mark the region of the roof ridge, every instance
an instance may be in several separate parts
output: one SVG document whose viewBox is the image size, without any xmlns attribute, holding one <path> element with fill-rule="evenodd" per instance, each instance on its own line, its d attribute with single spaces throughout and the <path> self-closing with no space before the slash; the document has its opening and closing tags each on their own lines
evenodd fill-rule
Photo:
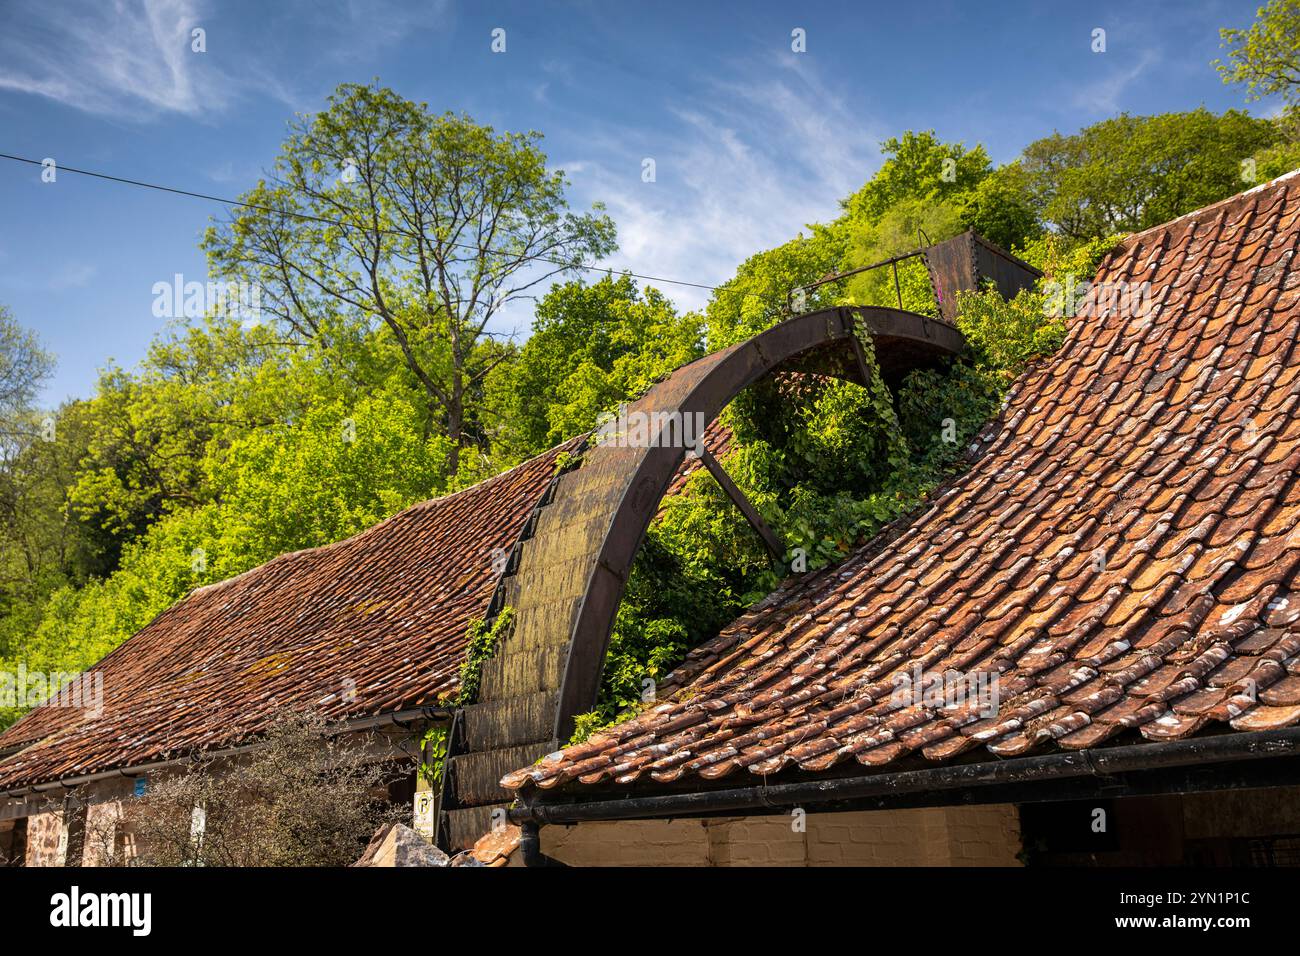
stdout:
<svg viewBox="0 0 1300 956">
<path fill-rule="evenodd" d="M 1154 233 L 1180 225 L 1220 211 L 1224 207 L 1240 201 L 1244 198 L 1265 192 L 1293 179 L 1300 180 L 1300 169 L 1296 169 L 1263 183 L 1157 225 L 1127 235 L 1121 241 L 1121 245 L 1126 245 Z"/>
</svg>

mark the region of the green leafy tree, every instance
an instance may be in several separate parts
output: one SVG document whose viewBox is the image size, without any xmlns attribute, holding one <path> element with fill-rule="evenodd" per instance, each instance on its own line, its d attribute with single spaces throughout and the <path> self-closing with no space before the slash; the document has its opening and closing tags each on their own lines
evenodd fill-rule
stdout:
<svg viewBox="0 0 1300 956">
<path fill-rule="evenodd" d="M 44 415 L 36 406 L 40 390 L 51 375 L 55 362 L 34 333 L 20 325 L 8 309 L 0 305 L 0 656 L 19 643 L 38 617 L 38 608 L 48 592 L 76 573 L 86 559 L 85 538 L 63 510 L 65 488 L 71 482 L 69 429 L 60 426 L 58 414 Z"/>
<path fill-rule="evenodd" d="M 1258 152 L 1254 155 L 1256 177 L 1260 182 L 1265 182 L 1300 168 L 1300 139 L 1274 145 Z"/>
<path fill-rule="evenodd" d="M 705 310 L 705 321 L 709 351 L 714 350 L 750 337 L 789 316 L 792 307 L 794 312 L 811 311 L 834 303 L 839 295 L 834 283 L 808 293 L 801 300 L 790 300 L 794 290 L 834 273 L 841 268 L 848 245 L 848 231 L 842 223 L 828 226 L 813 225 L 808 236 L 801 235 L 776 248 L 754 254 L 740 265 L 735 276 L 715 290 Z"/>
<path fill-rule="evenodd" d="M 919 132 L 907 131 L 900 137 L 887 139 L 881 146 L 886 158 L 879 171 L 859 190 L 841 203 L 848 218 L 860 222 L 874 222 L 889 210 L 904 200 L 952 199 L 965 194 L 975 187 L 990 171 L 990 161 L 982 145 L 967 150 L 961 143 L 942 143 L 933 130 Z"/>
<path fill-rule="evenodd" d="M 25 634 L 0 646 L 0 655 L 11 667 L 21 660 L 30 670 L 75 671 L 89 666 L 196 587 L 232 577 L 285 552 L 326 544 L 353 535 L 414 503 L 434 496 L 447 487 L 448 438 L 420 431 L 418 410 L 398 396 L 382 395 L 348 404 L 320 404 L 294 422 L 252 431 L 201 463 L 218 493 L 201 505 L 176 510 L 151 523 L 143 533 L 124 545 L 116 570 L 79 588 L 74 581 L 54 589 L 37 620 L 24 619 Z"/>
<path fill-rule="evenodd" d="M 262 291 L 262 307 L 293 340 L 318 342 L 328 349 L 341 329 L 381 328 L 451 445 L 451 472 L 458 471 L 460 448 L 475 425 L 467 399 L 506 352 L 484 350 L 490 323 L 503 307 L 552 277 L 610 253 L 615 247 L 615 225 L 599 210 L 581 215 L 568 211 L 564 173 L 549 169 L 536 133 L 499 133 L 464 116 L 435 114 L 383 87 L 343 84 L 323 112 L 294 124 L 269 178 L 241 198 L 249 204 L 228 223 L 210 229 L 204 243 L 213 272 L 254 282 Z"/>
<path fill-rule="evenodd" d="M 286 551 L 327 544 L 348 537 L 417 502 L 436 496 L 447 486 L 450 439 L 438 434 L 425 434 L 419 426 L 419 414 L 408 398 L 388 394 L 314 406 L 295 422 L 250 433 L 209 464 L 215 485 L 223 489 L 219 503 L 221 534 L 215 543 L 215 580 L 239 572 Z"/>
<path fill-rule="evenodd" d="M 1074 135 L 1054 134 L 1026 146 L 1022 162 L 1033 202 L 1041 220 L 1069 238 L 1081 240 L 1151 227 L 1232 195 L 1251 184 L 1243 181 L 1243 162 L 1279 139 L 1275 125 L 1234 110 L 1218 116 L 1202 108 L 1191 112 L 1141 116 L 1122 115 L 1087 127 Z"/>
<path fill-rule="evenodd" d="M 31 436 L 36 429 L 32 418 L 35 401 L 40 389 L 53 371 L 54 358 L 41 347 L 38 337 L 32 332 L 19 324 L 7 307 L 0 305 L 0 443 L 12 443 Z"/>
<path fill-rule="evenodd" d="M 274 426 L 351 387 L 340 383 L 337 363 L 324 363 L 310 351 L 290 347 L 267 325 L 247 327 L 235 319 L 214 316 L 178 327 L 155 340 L 137 369 L 129 371 L 113 366 L 103 372 L 85 411 L 88 435 L 70 501 L 84 520 L 112 536 L 118 550 L 165 514 L 210 502 L 217 493 L 206 472 L 205 461 L 250 431 Z"/>
<path fill-rule="evenodd" d="M 1041 235 L 1042 228 L 1030 197 L 1030 183 L 1021 163 L 1017 161 L 998 168 L 982 179 L 966 196 L 961 213 L 962 224 L 1009 251 L 1019 247 Z"/>
<path fill-rule="evenodd" d="M 606 277 L 590 285 L 577 280 L 556 286 L 537 304 L 532 332 L 515 361 L 500 366 L 489 376 L 487 392 L 493 426 L 493 447 L 505 462 L 532 456 L 594 426 L 599 414 L 638 396 L 658 378 L 703 354 L 702 318 L 694 313 L 679 317 L 669 300 L 653 287 L 640 291 L 631 276 Z"/>
<path fill-rule="evenodd" d="M 1258 10 L 1256 22 L 1246 29 L 1225 28 L 1220 31 L 1221 45 L 1228 50 L 1228 59 L 1213 62 L 1225 84 L 1245 84 L 1247 100 L 1254 101 L 1270 96 L 1280 96 L 1286 106 L 1274 122 L 1285 141 L 1262 149 L 1254 156 L 1257 179 L 1265 181 L 1300 168 L 1300 0 L 1272 0 Z"/>
<path fill-rule="evenodd" d="M 1220 30 L 1221 46 L 1228 51 L 1227 61 L 1217 60 L 1213 63 L 1226 84 L 1246 84 L 1248 99 L 1255 100 L 1272 95 L 1280 95 L 1290 105 L 1300 104 L 1300 0 L 1268 0 L 1266 5 L 1258 9 L 1256 22 L 1246 29 L 1226 28 Z"/>
</svg>

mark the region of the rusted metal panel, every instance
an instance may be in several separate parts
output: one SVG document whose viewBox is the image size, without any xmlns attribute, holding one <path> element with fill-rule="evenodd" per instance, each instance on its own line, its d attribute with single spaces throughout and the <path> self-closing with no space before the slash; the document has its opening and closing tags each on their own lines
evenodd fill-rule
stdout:
<svg viewBox="0 0 1300 956">
<path fill-rule="evenodd" d="M 512 794 L 500 786 L 500 778 L 513 769 L 530 764 L 549 751 L 535 744 L 470 752 L 453 758 L 458 799 L 462 808 L 466 807 L 506 801 L 512 798 Z"/>
<path fill-rule="evenodd" d="M 954 238 L 927 248 L 923 254 L 941 316 L 948 323 L 955 324 L 957 319 L 957 292 L 977 290 L 987 281 L 1006 299 L 1012 299 L 1022 288 L 1030 288 L 1043 273 L 970 230 Z"/>
<path fill-rule="evenodd" d="M 464 709 L 466 751 L 481 750 L 510 746 L 519 743 L 515 738 L 520 735 L 539 742 L 549 739 L 552 729 L 556 698 L 555 692 L 542 691 L 532 694 L 527 694 L 470 705 Z"/>
</svg>

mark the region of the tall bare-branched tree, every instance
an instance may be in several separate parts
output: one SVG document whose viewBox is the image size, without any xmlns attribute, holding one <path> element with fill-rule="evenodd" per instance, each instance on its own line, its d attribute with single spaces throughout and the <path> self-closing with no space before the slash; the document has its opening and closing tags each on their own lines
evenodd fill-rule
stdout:
<svg viewBox="0 0 1300 956">
<path fill-rule="evenodd" d="M 254 282 L 261 290 L 261 306 L 296 339 L 332 349 L 362 333 L 394 348 L 453 445 L 453 473 L 466 435 L 467 401 L 492 366 L 510 352 L 491 344 L 490 322 L 505 305 L 550 279 L 609 254 L 615 247 L 615 227 L 599 206 L 582 215 L 568 210 L 564 172 L 549 169 L 536 133 L 499 133 L 462 115 L 438 115 L 384 87 L 345 84 L 337 90 L 322 113 L 295 122 L 269 177 L 241 198 L 247 204 L 230 221 L 209 229 L 204 245 L 213 273 Z"/>
</svg>

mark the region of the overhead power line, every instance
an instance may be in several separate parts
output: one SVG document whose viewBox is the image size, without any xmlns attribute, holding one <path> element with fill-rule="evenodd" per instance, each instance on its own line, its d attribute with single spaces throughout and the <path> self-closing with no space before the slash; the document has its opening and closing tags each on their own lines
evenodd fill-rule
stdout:
<svg viewBox="0 0 1300 956">
<path fill-rule="evenodd" d="M 337 220 L 291 210 L 278 209 L 260 204 L 203 193 L 195 191 L 58 164 L 57 170 L 111 182 L 242 208 L 252 209 L 346 229 L 365 228 Z M 582 271 L 595 272 L 612 276 L 627 275 L 644 281 L 699 289 L 715 293 L 734 294 L 763 298 L 759 293 L 724 288 L 720 286 L 634 272 L 628 270 L 590 265 L 577 265 L 563 260 L 542 256 L 533 256 L 531 260 Z M 37 166 L 44 166 L 44 161 L 0 152 L 0 159 Z M 499 250 L 485 249 L 466 243 L 451 242 L 450 246 L 484 254 L 508 255 Z M 381 234 L 400 235 L 419 240 L 425 238 L 402 229 L 378 229 Z"/>
</svg>

